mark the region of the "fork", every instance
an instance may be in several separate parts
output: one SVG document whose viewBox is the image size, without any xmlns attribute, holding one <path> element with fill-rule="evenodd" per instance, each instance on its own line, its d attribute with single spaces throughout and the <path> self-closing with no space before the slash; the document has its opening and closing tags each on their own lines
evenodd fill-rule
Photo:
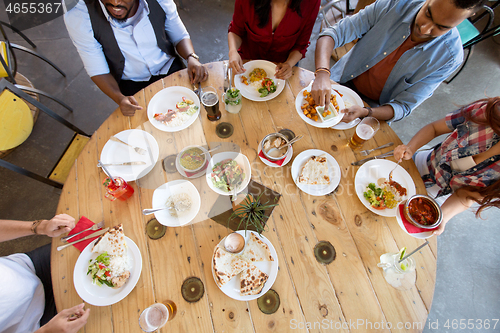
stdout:
<svg viewBox="0 0 500 333">
<path fill-rule="evenodd" d="M 97 224 L 95 224 L 92 226 L 86 229 L 74 234 L 62 237 L 60 241 L 67 242 L 69 241 L 67 240 L 82 233 L 90 230 L 94 231 L 96 230 L 104 227 L 104 221 L 102 221 Z"/>
<path fill-rule="evenodd" d="M 361 150 L 360 153 L 361 156 L 366 156 L 370 154 L 372 152 L 378 149 L 381 149 L 389 147 L 393 145 L 395 143 L 391 142 L 386 144 L 385 144 L 381 146 L 371 149 L 367 150 Z"/>
<path fill-rule="evenodd" d="M 400 161 L 398 161 L 396 166 L 395 166 L 393 170 L 390 171 L 389 176 L 389 182 L 393 181 L 392 180 L 393 173 L 399 165 L 400 163 Z"/>
<path fill-rule="evenodd" d="M 112 136 L 109 138 L 113 141 L 121 143 L 133 148 L 136 152 L 142 155 L 146 154 L 148 152 L 145 149 L 138 147 L 133 146 L 129 144 L 114 136 Z"/>
</svg>

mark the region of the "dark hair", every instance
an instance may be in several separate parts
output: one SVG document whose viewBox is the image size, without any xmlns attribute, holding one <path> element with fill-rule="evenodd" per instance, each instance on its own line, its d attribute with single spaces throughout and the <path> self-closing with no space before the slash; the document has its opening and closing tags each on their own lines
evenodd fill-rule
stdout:
<svg viewBox="0 0 500 333">
<path fill-rule="evenodd" d="M 453 4 L 458 8 L 463 9 L 479 9 L 479 7 L 482 7 L 486 2 L 486 0 L 452 0 Z"/>
<path fill-rule="evenodd" d="M 490 126 L 495 133 L 500 136 L 500 97 L 496 97 L 492 98 L 484 99 L 474 102 L 473 104 L 482 102 L 482 105 L 486 104 L 485 114 L 485 118 L 483 119 L 472 117 L 471 110 L 467 111 L 467 107 L 462 108 L 462 114 L 466 120 L 482 125 Z M 477 199 L 471 196 L 467 196 L 467 198 L 473 200 L 479 204 L 480 206 L 476 212 L 476 217 L 479 217 L 482 211 L 487 208 L 494 207 L 500 208 L 500 179 L 494 183 L 486 187 L 467 187 L 462 189 L 478 193 L 481 197 L 481 199 Z"/>
<path fill-rule="evenodd" d="M 258 27 L 263 28 L 268 23 L 270 15 L 271 7 L 271 0 L 251 0 L 259 20 Z M 300 8 L 302 0 L 290 0 L 289 7 L 294 11 L 301 17 L 301 13 Z"/>
</svg>

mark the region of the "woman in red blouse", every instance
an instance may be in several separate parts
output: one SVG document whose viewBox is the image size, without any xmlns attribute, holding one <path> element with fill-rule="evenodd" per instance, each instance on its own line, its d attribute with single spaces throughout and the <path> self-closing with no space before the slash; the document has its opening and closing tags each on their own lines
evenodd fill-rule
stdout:
<svg viewBox="0 0 500 333">
<path fill-rule="evenodd" d="M 292 73 L 292 67 L 305 56 L 312 30 L 319 10 L 321 0 L 236 0 L 233 19 L 228 28 L 229 60 L 229 65 L 237 75 L 244 72 L 242 59 L 262 59 L 278 63 L 275 76 L 279 79 L 288 79 Z"/>
</svg>

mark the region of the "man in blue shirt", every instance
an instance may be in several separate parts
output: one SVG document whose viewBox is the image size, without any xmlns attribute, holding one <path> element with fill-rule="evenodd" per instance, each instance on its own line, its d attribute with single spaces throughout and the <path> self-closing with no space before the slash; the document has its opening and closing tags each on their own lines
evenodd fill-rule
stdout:
<svg viewBox="0 0 500 333">
<path fill-rule="evenodd" d="M 182 68 L 182 61 L 176 56 L 176 52 L 187 61 L 189 78 L 193 84 L 206 80 L 208 76 L 207 70 L 201 64 L 195 52 L 189 35 L 177 12 L 176 6 L 173 0 L 81 0 L 63 16 L 70 36 L 79 53 L 87 72 L 93 81 L 101 90 L 118 104 L 123 114 L 127 116 L 133 116 L 136 110 L 142 109 L 132 95 L 157 80 Z"/>
<path fill-rule="evenodd" d="M 463 59 L 462 43 L 458 31 L 454 28 L 481 7 L 482 0 L 378 0 L 355 15 L 345 18 L 334 26 L 323 31 L 317 42 L 315 57 L 316 67 L 316 78 L 312 87 L 312 96 L 321 106 L 329 99 L 331 86 L 329 79 L 354 88 L 374 109 L 353 106 L 345 110 L 344 122 L 349 122 L 358 117 L 372 116 L 382 120 L 397 121 L 407 116 L 426 99 L 430 97 L 439 84 L 458 68 Z M 329 70 L 329 61 L 332 50 L 356 39 L 360 39 L 353 48 Z"/>
</svg>

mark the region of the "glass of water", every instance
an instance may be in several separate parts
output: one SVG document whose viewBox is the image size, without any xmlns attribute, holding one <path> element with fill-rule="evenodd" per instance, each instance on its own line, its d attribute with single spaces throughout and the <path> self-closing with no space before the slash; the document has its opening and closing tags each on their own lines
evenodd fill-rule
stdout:
<svg viewBox="0 0 500 333">
<path fill-rule="evenodd" d="M 139 320 L 139 324 L 141 328 L 144 332 L 153 332 L 162 327 L 170 320 L 175 316 L 177 308 L 175 304 L 171 301 L 167 301 L 164 303 L 157 303 L 150 306 L 143 311 L 140 316 Z"/>
</svg>

